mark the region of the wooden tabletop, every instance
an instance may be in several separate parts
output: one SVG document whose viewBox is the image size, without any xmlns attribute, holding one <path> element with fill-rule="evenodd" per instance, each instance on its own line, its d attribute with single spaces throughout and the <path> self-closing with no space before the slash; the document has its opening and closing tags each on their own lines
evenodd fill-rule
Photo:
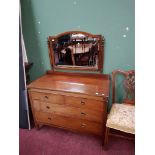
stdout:
<svg viewBox="0 0 155 155">
<path fill-rule="evenodd" d="M 88 74 L 72 73 L 68 73 L 54 72 L 52 73 L 43 75 L 43 76 L 34 81 L 28 85 L 28 89 L 33 88 L 38 89 L 42 89 L 58 91 L 79 93 L 96 96 L 109 96 L 109 75 L 97 74 Z"/>
</svg>

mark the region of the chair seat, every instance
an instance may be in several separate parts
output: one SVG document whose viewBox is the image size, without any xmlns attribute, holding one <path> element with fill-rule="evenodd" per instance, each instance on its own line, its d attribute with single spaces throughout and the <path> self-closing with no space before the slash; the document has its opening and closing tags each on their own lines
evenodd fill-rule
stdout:
<svg viewBox="0 0 155 155">
<path fill-rule="evenodd" d="M 128 104 L 121 103 L 123 104 L 114 103 L 112 106 L 110 113 L 109 113 L 106 125 L 107 127 L 122 131 L 128 133 L 135 134 L 135 106 Z"/>
</svg>

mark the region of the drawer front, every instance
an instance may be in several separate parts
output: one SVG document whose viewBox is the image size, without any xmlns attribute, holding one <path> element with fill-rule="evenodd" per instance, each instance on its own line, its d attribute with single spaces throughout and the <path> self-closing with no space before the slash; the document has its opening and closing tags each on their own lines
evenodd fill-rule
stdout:
<svg viewBox="0 0 155 155">
<path fill-rule="evenodd" d="M 95 133 L 93 134 L 101 135 L 102 133 L 102 124 L 98 123 L 96 123 L 84 120 L 70 118 L 62 116 L 56 114 L 52 114 L 46 113 L 37 112 L 35 113 L 36 119 L 37 121 L 43 123 L 45 123 L 61 127 L 70 129 L 79 131 L 84 132 Z"/>
<path fill-rule="evenodd" d="M 31 92 L 32 101 L 33 100 L 39 100 L 49 102 L 56 104 L 64 104 L 64 96 L 62 95 L 55 94 L 45 93 Z"/>
<path fill-rule="evenodd" d="M 69 96 L 65 96 L 65 104 L 68 105 L 75 107 L 84 108 L 86 109 L 90 109 L 94 110 L 103 111 L 104 106 L 104 102 L 102 101 L 90 99 L 82 98 L 75 97 Z"/>
<path fill-rule="evenodd" d="M 103 122 L 103 112 L 99 111 L 97 111 L 86 109 L 82 109 L 73 107 L 65 106 L 67 105 L 52 104 L 48 102 L 41 102 L 37 100 L 34 101 L 39 103 L 37 104 L 39 105 L 40 103 L 40 109 L 42 112 L 53 113 L 60 115 L 69 117 L 82 119 L 98 122 Z"/>
</svg>

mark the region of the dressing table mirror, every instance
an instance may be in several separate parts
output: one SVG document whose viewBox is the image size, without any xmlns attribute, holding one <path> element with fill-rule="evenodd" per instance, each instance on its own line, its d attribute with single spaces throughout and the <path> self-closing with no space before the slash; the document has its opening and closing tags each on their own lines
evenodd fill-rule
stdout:
<svg viewBox="0 0 155 155">
<path fill-rule="evenodd" d="M 82 70 L 95 71 L 102 72 L 103 66 L 104 43 L 104 39 L 102 35 L 96 35 L 85 32 L 79 31 L 67 31 L 69 32 L 62 33 L 56 36 L 49 36 L 48 39 L 48 46 L 50 59 L 52 67 L 53 70 L 58 69 L 77 70 Z"/>
</svg>

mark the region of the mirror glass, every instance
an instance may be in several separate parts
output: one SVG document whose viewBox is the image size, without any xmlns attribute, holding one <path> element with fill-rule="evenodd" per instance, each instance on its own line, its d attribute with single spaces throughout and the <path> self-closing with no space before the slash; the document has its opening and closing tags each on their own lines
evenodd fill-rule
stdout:
<svg viewBox="0 0 155 155">
<path fill-rule="evenodd" d="M 65 66 L 84 67 L 89 67 L 98 68 L 98 62 L 99 44 L 99 38 L 97 37 L 93 37 L 85 34 L 79 33 L 71 33 L 52 39 L 52 48 L 54 53 L 54 57 L 55 65 L 58 66 Z"/>
</svg>

